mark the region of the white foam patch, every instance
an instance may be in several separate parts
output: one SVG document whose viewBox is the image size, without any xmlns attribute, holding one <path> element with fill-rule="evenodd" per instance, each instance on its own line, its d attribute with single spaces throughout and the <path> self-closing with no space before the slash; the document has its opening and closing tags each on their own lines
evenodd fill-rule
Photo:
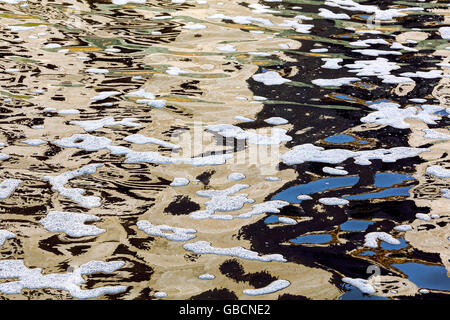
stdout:
<svg viewBox="0 0 450 320">
<path fill-rule="evenodd" d="M 59 114 L 66 115 L 72 115 L 79 114 L 80 112 L 79 110 L 75 109 L 66 109 L 58 111 Z"/>
<path fill-rule="evenodd" d="M 226 45 L 224 45 L 216 47 L 218 50 L 226 52 L 234 52 L 236 51 L 236 47 L 234 45 L 228 44 Z"/>
<path fill-rule="evenodd" d="M 449 134 L 441 133 L 437 131 L 430 129 L 424 129 L 422 130 L 425 134 L 424 137 L 429 139 L 446 140 L 450 139 L 450 135 Z"/>
<path fill-rule="evenodd" d="M 146 0 L 112 0 L 112 3 L 118 5 L 125 5 L 131 3 L 141 4 L 145 4 L 146 2 Z"/>
<path fill-rule="evenodd" d="M 402 232 L 404 232 L 412 230 L 412 227 L 409 225 L 404 225 L 406 224 L 402 225 L 401 225 L 394 227 L 394 230 Z"/>
<path fill-rule="evenodd" d="M 258 3 L 256 4 L 251 4 L 247 7 L 252 8 L 252 11 L 256 13 L 278 13 L 279 11 L 271 9 L 271 7 L 270 6 L 262 5 Z M 270 2 L 272 1 L 268 1 L 266 2 Z"/>
<path fill-rule="evenodd" d="M 32 146 L 38 146 L 44 144 L 48 143 L 47 142 L 41 139 L 26 139 L 28 140 L 23 140 L 22 143 Z"/>
<path fill-rule="evenodd" d="M 242 116 L 238 116 L 234 117 L 234 120 L 244 122 L 251 122 L 255 121 L 255 120 Z"/>
<path fill-rule="evenodd" d="M 269 19 L 252 17 L 253 16 L 227 16 L 223 14 L 215 14 L 213 15 L 208 17 L 208 19 L 230 20 L 237 24 L 242 24 L 246 25 L 249 24 L 258 23 L 262 24 L 266 26 L 273 26 L 273 24 Z"/>
<path fill-rule="evenodd" d="M 408 100 L 415 103 L 424 103 L 428 100 L 420 98 L 419 98 L 413 98 L 411 99 Z"/>
<path fill-rule="evenodd" d="M 173 144 L 165 141 L 150 137 L 147 137 L 143 135 L 139 134 L 134 134 L 124 138 L 124 140 L 132 143 L 141 144 L 145 144 L 149 143 L 159 145 L 168 148 L 175 149 L 179 149 L 180 147 L 179 145 Z"/>
<path fill-rule="evenodd" d="M 342 58 L 322 58 L 321 60 L 325 62 L 325 64 L 321 66 L 322 68 L 329 69 L 339 69 L 343 67 L 338 64 L 344 61 L 343 60 Z"/>
<path fill-rule="evenodd" d="M 387 9 L 383 10 L 374 5 L 362 5 L 352 0 L 325 0 L 325 5 L 336 7 L 347 10 L 352 11 L 362 11 L 373 15 L 374 19 L 379 20 L 391 20 L 398 17 L 403 17 L 409 15 L 403 11 L 421 11 L 425 9 L 417 7 L 408 7 L 396 9 Z"/>
<path fill-rule="evenodd" d="M 62 232 L 67 234 L 72 237 L 96 236 L 107 231 L 105 229 L 101 229 L 93 225 L 88 225 L 84 223 L 89 222 L 102 220 L 98 217 L 93 215 L 73 212 L 50 211 L 45 218 L 40 221 L 45 229 L 51 232 Z"/>
<path fill-rule="evenodd" d="M 17 4 L 21 2 L 28 1 L 26 0 L 0 0 L 0 2 L 10 4 Z"/>
<path fill-rule="evenodd" d="M 348 173 L 348 171 L 340 169 L 332 168 L 333 167 L 329 167 L 325 166 L 327 167 L 323 167 L 322 170 L 325 174 L 326 173 L 333 175 L 347 175 Z"/>
<path fill-rule="evenodd" d="M 350 19 L 350 16 L 346 14 L 342 13 L 341 14 L 337 14 L 327 9 L 323 8 L 319 8 L 319 16 L 329 19 L 335 19 L 346 20 Z"/>
<path fill-rule="evenodd" d="M 228 180 L 235 181 L 239 181 L 244 179 L 247 177 L 244 174 L 240 173 L 232 173 L 228 176 Z"/>
<path fill-rule="evenodd" d="M 176 76 L 182 74 L 187 74 L 188 72 L 188 71 L 183 70 L 177 67 L 176 67 L 170 66 L 172 67 L 169 67 L 166 71 L 167 74 Z"/>
<path fill-rule="evenodd" d="M 166 225 L 159 225 L 157 226 L 146 220 L 141 220 L 137 222 L 138 229 L 143 231 L 147 234 L 152 236 L 156 236 L 163 237 L 171 241 L 187 241 L 196 237 L 192 234 L 197 232 L 193 229 L 190 229 L 173 227 Z"/>
<path fill-rule="evenodd" d="M 73 148 L 77 148 L 82 149 L 88 151 L 97 151 L 106 148 L 111 144 L 111 140 L 105 137 L 99 137 L 88 134 L 75 134 L 70 137 L 64 138 L 51 142 L 60 147 Z"/>
<path fill-rule="evenodd" d="M 125 163 L 145 163 L 168 164 L 184 163 L 194 166 L 201 166 L 220 165 L 226 163 L 227 160 L 234 156 L 231 154 L 218 154 L 201 157 L 187 158 L 175 158 L 164 156 L 156 152 L 136 152 L 126 147 L 110 145 L 111 141 L 104 137 L 97 137 L 87 134 L 76 134 L 71 137 L 58 140 L 52 143 L 65 147 L 72 147 L 79 148 L 90 151 L 97 151 L 103 149 L 108 149 L 113 155 L 125 155 L 126 157 Z"/>
<path fill-rule="evenodd" d="M 265 177 L 264 180 L 267 181 L 275 182 L 276 181 L 281 181 L 281 178 L 277 177 Z"/>
<path fill-rule="evenodd" d="M 93 208 L 101 206 L 101 198 L 94 196 L 83 196 L 86 190 L 79 188 L 65 188 L 64 185 L 68 183 L 70 179 L 87 174 L 92 174 L 96 172 L 97 168 L 102 167 L 104 164 L 90 164 L 78 169 L 73 171 L 69 171 L 56 176 L 44 176 L 40 179 L 47 181 L 52 185 L 52 190 L 59 192 L 61 196 L 66 197 L 70 199 L 81 206 L 87 208 Z"/>
<path fill-rule="evenodd" d="M 139 89 L 141 90 L 134 91 L 127 93 L 127 96 L 136 97 L 151 100 L 155 99 L 155 95 L 153 93 L 145 91 L 144 89 Z"/>
<path fill-rule="evenodd" d="M 55 273 L 42 275 L 42 268 L 29 269 L 25 266 L 22 260 L 0 260 L 0 279 L 18 279 L 13 281 L 0 283 L 0 291 L 4 294 L 20 294 L 23 289 L 55 289 L 68 291 L 73 298 L 83 299 L 96 298 L 105 294 L 115 294 L 123 292 L 127 289 L 127 286 L 108 286 L 85 290 L 81 289 L 80 285 L 86 283 L 82 276 L 97 273 L 111 273 L 123 266 L 124 262 L 119 261 L 111 262 L 92 261 L 85 264 L 71 272 L 60 274 Z"/>
<path fill-rule="evenodd" d="M 349 42 L 349 44 L 353 46 L 364 47 L 370 47 L 370 45 L 375 44 L 390 45 L 388 44 L 390 43 L 383 39 L 368 39 L 364 40 L 360 40 Z"/>
<path fill-rule="evenodd" d="M 167 101 L 163 99 L 148 100 L 146 99 L 140 99 L 135 101 L 137 102 L 135 103 L 143 104 L 147 104 L 148 106 L 160 109 L 166 106 Z"/>
<path fill-rule="evenodd" d="M 359 278 L 352 278 L 346 277 L 342 279 L 343 281 L 344 282 L 349 284 L 355 287 L 361 291 L 362 292 L 367 294 L 371 294 L 375 293 L 375 291 L 374 287 L 370 284 L 369 284 L 368 280 L 363 279 Z"/>
<path fill-rule="evenodd" d="M 265 52 L 258 52 L 250 51 L 252 52 L 246 52 L 250 55 L 259 56 L 269 56 L 272 54 Z"/>
<path fill-rule="evenodd" d="M 278 217 L 278 221 L 281 223 L 284 223 L 290 225 L 295 225 L 299 223 L 294 219 L 286 217 Z"/>
<path fill-rule="evenodd" d="M 323 198 L 319 199 L 319 202 L 325 205 L 345 205 L 349 203 L 349 201 L 348 200 L 334 197 L 331 197 L 327 198 Z"/>
<path fill-rule="evenodd" d="M 328 49 L 326 48 L 319 48 L 315 49 L 311 49 L 310 52 L 317 53 L 321 53 L 328 52 Z"/>
<path fill-rule="evenodd" d="M 440 27 L 439 30 L 439 32 L 442 38 L 445 39 L 450 39 L 450 27 Z"/>
<path fill-rule="evenodd" d="M 75 121 L 70 121 L 70 124 L 77 125 L 81 127 L 86 131 L 88 132 L 90 131 L 94 131 L 102 128 L 106 126 L 114 126 L 121 125 L 127 127 L 140 127 L 141 125 L 133 122 L 140 120 L 136 118 L 125 118 L 119 121 L 115 121 L 113 117 L 105 117 L 105 118 L 97 120 Z"/>
<path fill-rule="evenodd" d="M 314 20 L 314 18 L 308 16 L 302 15 L 297 15 L 293 18 L 301 20 Z"/>
<path fill-rule="evenodd" d="M 420 213 L 418 213 L 414 216 L 418 219 L 425 221 L 429 221 L 431 220 L 431 216 L 428 214 Z"/>
<path fill-rule="evenodd" d="M 90 68 L 86 70 L 86 72 L 96 74 L 106 74 L 110 72 L 106 69 L 96 68 Z"/>
<path fill-rule="evenodd" d="M 445 188 L 440 190 L 443 195 L 443 197 L 450 199 L 450 189 L 447 189 Z"/>
<path fill-rule="evenodd" d="M 264 295 L 276 292 L 282 290 L 286 288 L 291 284 L 289 281 L 285 280 L 276 280 L 271 283 L 265 287 L 256 289 L 247 289 L 243 290 L 244 295 L 255 296 Z"/>
<path fill-rule="evenodd" d="M 168 296 L 166 292 L 165 292 L 159 291 L 161 292 L 157 292 L 153 295 L 157 298 L 164 298 Z"/>
<path fill-rule="evenodd" d="M 213 219 L 232 220 L 234 216 L 228 215 L 216 215 L 215 213 L 216 211 L 223 212 L 228 212 L 238 210 L 242 208 L 247 203 L 254 203 L 254 199 L 249 199 L 247 194 L 242 194 L 235 196 L 231 196 L 240 191 L 249 187 L 249 185 L 241 184 L 236 184 L 231 187 L 224 190 L 202 190 L 195 192 L 198 196 L 211 198 L 206 203 L 206 210 L 196 211 L 190 214 L 190 218 L 199 220 L 211 218 Z"/>
<path fill-rule="evenodd" d="M 264 83 L 266 85 L 280 85 L 287 82 L 291 82 L 291 80 L 281 77 L 277 72 L 273 71 L 269 71 L 262 73 L 253 75 L 252 77 L 255 81 Z"/>
<path fill-rule="evenodd" d="M 370 232 L 365 235 L 365 241 L 364 246 L 372 248 L 378 248 L 378 240 L 380 240 L 393 245 L 398 245 L 402 243 L 397 239 L 396 239 L 389 234 L 385 232 Z"/>
<path fill-rule="evenodd" d="M 174 178 L 173 182 L 170 185 L 170 186 L 175 187 L 185 186 L 189 184 L 189 180 L 185 178 L 179 177 L 178 178 Z"/>
<path fill-rule="evenodd" d="M 188 24 L 182 27 L 183 29 L 196 30 L 201 30 L 206 28 L 206 26 L 202 24 Z"/>
<path fill-rule="evenodd" d="M 35 27 L 33 26 L 7 26 L 8 29 L 12 32 L 27 31 L 35 29 Z"/>
<path fill-rule="evenodd" d="M 175 158 L 163 156 L 156 152 L 137 152 L 125 147 L 117 146 L 109 146 L 108 148 L 112 154 L 119 155 L 125 155 L 126 157 L 125 163 L 145 163 L 166 164 L 170 164 L 183 163 L 188 164 L 194 166 L 203 166 L 220 165 L 226 163 L 227 160 L 234 156 L 230 154 L 222 154 L 206 156 L 202 157 L 186 158 Z"/>
<path fill-rule="evenodd" d="M 422 109 L 411 107 L 401 109 L 399 104 L 387 102 L 378 103 L 369 105 L 370 109 L 377 110 L 360 119 L 363 123 L 374 123 L 391 126 L 395 128 L 402 129 L 410 128 L 410 124 L 404 121 L 407 119 L 412 119 L 421 121 L 427 124 L 436 124 L 436 120 L 442 119 L 439 115 L 434 115 L 434 112 L 444 108 L 440 107 L 435 108 L 431 106 L 427 107 L 422 106 Z"/>
<path fill-rule="evenodd" d="M 96 101 L 100 101 L 108 98 L 114 96 L 121 94 L 120 92 L 116 91 L 103 91 L 105 92 L 101 92 L 96 96 L 91 98 L 91 100 Z"/>
<path fill-rule="evenodd" d="M 402 55 L 402 53 L 397 51 L 378 50 L 376 49 L 356 49 L 351 51 L 355 52 L 360 53 L 360 54 L 370 56 L 390 55 Z"/>
<path fill-rule="evenodd" d="M 325 150 L 324 148 L 315 146 L 311 144 L 305 144 L 296 146 L 291 150 L 281 156 L 281 160 L 288 165 L 299 164 L 306 162 L 317 162 L 333 164 L 337 164 L 343 162 L 349 158 L 353 158 L 356 164 L 363 165 L 369 165 L 371 164 L 370 160 L 380 159 L 384 162 L 392 163 L 400 159 L 414 157 L 424 152 L 428 152 L 430 149 L 421 148 L 401 147 L 397 147 L 389 149 L 381 149 L 361 151 L 352 151 L 344 149 L 333 149 Z"/>
<path fill-rule="evenodd" d="M 7 160 L 9 157 L 9 155 L 2 153 L 0 153 L 0 161 Z"/>
<path fill-rule="evenodd" d="M 405 77 L 399 77 L 395 76 L 390 73 L 391 71 L 401 69 L 395 62 L 391 62 L 385 58 L 378 58 L 374 60 L 364 60 L 356 61 L 351 64 L 346 64 L 345 67 L 350 68 L 349 72 L 356 73 L 357 76 L 375 76 L 383 80 L 382 83 L 397 83 L 414 82 L 411 78 Z"/>
<path fill-rule="evenodd" d="M 425 72 L 421 71 L 411 72 L 401 73 L 400 75 L 404 77 L 410 77 L 415 78 L 413 77 L 428 79 L 434 79 L 441 78 L 442 76 L 442 70 L 432 70 Z"/>
<path fill-rule="evenodd" d="M 413 48 L 408 47 L 397 42 L 394 42 L 390 47 L 392 49 L 394 49 L 399 50 L 397 49 L 413 52 L 418 52 L 418 50 Z"/>
<path fill-rule="evenodd" d="M 390 75 L 387 75 L 379 77 L 379 78 L 383 79 L 382 83 L 393 84 L 412 83 L 415 81 L 408 77 L 401 77 L 388 74 Z"/>
<path fill-rule="evenodd" d="M 8 239 L 12 239 L 16 237 L 16 235 L 15 234 L 10 232 L 6 230 L 0 230 L 0 246 L 2 246 L 5 242 Z"/>
<path fill-rule="evenodd" d="M 285 262 L 287 261 L 282 255 L 278 254 L 273 254 L 260 256 L 257 252 L 252 251 L 239 246 L 240 247 L 224 248 L 219 248 L 211 246 L 211 243 L 206 241 L 198 241 L 194 243 L 188 243 L 183 246 L 185 250 L 191 251 L 197 254 L 210 254 L 223 255 L 227 256 L 236 257 L 248 260 L 254 260 L 264 262 L 269 262 L 274 261 L 281 262 Z"/>
<path fill-rule="evenodd" d="M 315 25 L 307 24 L 302 24 L 297 21 L 289 20 L 283 20 L 283 22 L 282 24 L 278 24 L 278 26 L 282 27 L 286 27 L 293 28 L 296 32 L 301 33 L 311 33 L 311 31 L 310 31 L 314 26 Z"/>
<path fill-rule="evenodd" d="M 215 276 L 211 274 L 203 274 L 199 276 L 199 279 L 204 280 L 214 280 L 215 278 Z"/>
<path fill-rule="evenodd" d="M 310 81 L 315 85 L 323 87 L 332 86 L 340 87 L 341 86 L 350 84 L 351 82 L 360 81 L 361 79 L 354 77 L 342 77 L 344 78 L 326 79 L 317 79 Z"/>
<path fill-rule="evenodd" d="M 115 48 L 109 48 L 105 49 L 105 52 L 116 53 L 122 52 L 120 51 L 122 50 Z"/>
<path fill-rule="evenodd" d="M 306 200 L 311 200 L 314 198 L 310 197 L 312 196 L 306 195 L 300 194 L 302 195 L 298 195 L 297 198 L 299 200 L 303 200 L 301 201 Z"/>
<path fill-rule="evenodd" d="M 431 174 L 439 178 L 450 178 L 450 169 L 446 169 L 442 167 L 437 165 L 434 165 L 427 168 L 426 171 L 429 174 Z"/>
<path fill-rule="evenodd" d="M 288 120 L 281 117 L 270 117 L 272 118 L 265 119 L 264 122 L 265 122 L 272 125 L 283 125 L 288 123 Z"/>
<path fill-rule="evenodd" d="M 243 130 L 242 128 L 229 124 L 219 124 L 217 125 L 213 125 L 205 126 L 205 129 L 215 132 L 227 138 L 244 139 L 248 141 L 248 143 L 258 145 L 275 145 L 280 144 L 283 142 L 287 142 L 292 140 L 291 136 L 286 135 L 287 130 L 278 128 L 272 128 L 272 136 L 266 136 L 258 134 L 254 132 Z"/>
<path fill-rule="evenodd" d="M 250 218 L 255 215 L 257 215 L 269 213 L 280 213 L 280 209 L 290 204 L 288 202 L 280 200 L 270 200 L 272 201 L 268 201 L 258 204 L 252 206 L 252 210 L 248 212 L 238 215 L 237 218 L 246 219 L 246 218 Z"/>
<path fill-rule="evenodd" d="M 0 183 L 0 199 L 5 199 L 9 197 L 14 191 L 22 182 L 22 180 L 16 179 L 7 179 Z"/>
</svg>

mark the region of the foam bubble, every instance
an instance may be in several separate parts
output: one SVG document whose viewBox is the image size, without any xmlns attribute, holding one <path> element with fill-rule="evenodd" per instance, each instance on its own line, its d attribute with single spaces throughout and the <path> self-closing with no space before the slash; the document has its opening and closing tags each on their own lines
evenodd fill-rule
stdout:
<svg viewBox="0 0 450 320">
<path fill-rule="evenodd" d="M 10 282 L 4 282 L 0 284 L 0 291 L 4 294 L 20 294 L 23 289 L 43 289 L 47 288 L 68 291 L 71 296 L 75 298 L 84 299 L 95 298 L 105 294 L 114 294 L 124 292 L 128 286 L 107 286 L 84 290 L 79 287 L 86 282 L 82 276 L 97 273 L 111 273 L 123 266 L 125 262 L 117 261 L 111 262 L 91 261 L 74 270 L 75 271 L 61 274 L 60 273 L 42 274 L 42 268 L 29 269 L 24 265 L 23 260 L 0 260 L 0 278 L 5 279 L 18 279 Z"/>
<path fill-rule="evenodd" d="M 269 71 L 262 73 L 253 75 L 252 77 L 255 81 L 264 83 L 266 85 L 280 85 L 287 82 L 291 82 L 291 80 L 281 77 L 277 72 L 273 71 Z"/>
<path fill-rule="evenodd" d="M 362 292 L 367 294 L 371 294 L 375 293 L 375 290 L 373 286 L 367 280 L 359 278 L 352 278 L 346 277 L 342 279 L 342 281 L 351 285 L 355 287 L 361 291 Z"/>
<path fill-rule="evenodd" d="M 16 179 L 7 179 L 0 183 L 0 199 L 5 199 L 9 197 L 14 191 L 22 182 L 22 180 Z"/>
<path fill-rule="evenodd" d="M 132 143 L 141 144 L 145 144 L 149 143 L 159 145 L 168 148 L 174 149 L 178 149 L 181 147 L 178 145 L 174 144 L 160 140 L 155 138 L 149 137 L 139 134 L 136 134 L 125 137 L 124 140 Z"/>
<path fill-rule="evenodd" d="M 450 178 L 450 169 L 446 169 L 442 167 L 437 165 L 434 165 L 427 168 L 426 171 L 429 174 L 431 174 L 439 178 Z"/>
<path fill-rule="evenodd" d="M 179 177 L 175 178 L 174 179 L 170 185 L 170 186 L 175 187 L 185 186 L 189 184 L 189 180 L 185 178 Z"/>
<path fill-rule="evenodd" d="M 70 121 L 70 124 L 77 125 L 81 127 L 86 131 L 88 132 L 90 131 L 94 131 L 102 128 L 106 126 L 113 126 L 120 125 L 128 127 L 140 127 L 141 125 L 133 122 L 138 121 L 138 119 L 136 118 L 125 118 L 119 121 L 115 121 L 113 117 L 105 117 L 105 118 L 97 120 L 74 121 Z"/>
<path fill-rule="evenodd" d="M 7 239 L 12 239 L 16 237 L 16 235 L 15 234 L 10 232 L 6 230 L 0 230 L 0 246 L 2 246 L 6 240 Z"/>
<path fill-rule="evenodd" d="M 286 280 L 277 280 L 264 287 L 256 289 L 247 289 L 243 290 L 243 293 L 247 295 L 254 296 L 264 295 L 276 292 L 284 289 L 290 286 L 290 282 Z"/>
<path fill-rule="evenodd" d="M 98 221 L 101 219 L 98 217 L 93 215 L 80 213 L 70 212 L 50 211 L 45 218 L 40 221 L 44 228 L 51 232 L 62 232 L 67 234 L 72 237 L 96 236 L 107 231 L 105 229 L 101 229 L 93 225 L 89 225 L 85 224 L 87 222 Z"/>
<path fill-rule="evenodd" d="M 372 248 L 377 248 L 378 246 L 377 240 L 380 240 L 389 243 L 389 244 L 398 245 L 401 243 L 398 239 L 396 239 L 389 234 L 385 232 L 370 232 L 365 235 L 365 241 L 364 246 Z"/>
<path fill-rule="evenodd" d="M 93 208 L 101 206 L 101 198 L 94 196 L 83 196 L 86 190 L 79 188 L 66 188 L 63 186 L 69 182 L 69 180 L 82 175 L 95 173 L 98 168 L 103 166 L 103 164 L 90 164 L 78 169 L 73 171 L 69 171 L 56 176 L 43 176 L 41 179 L 49 182 L 52 186 L 52 190 L 59 192 L 61 196 L 66 197 L 70 199 L 76 203 L 86 208 Z"/>
</svg>

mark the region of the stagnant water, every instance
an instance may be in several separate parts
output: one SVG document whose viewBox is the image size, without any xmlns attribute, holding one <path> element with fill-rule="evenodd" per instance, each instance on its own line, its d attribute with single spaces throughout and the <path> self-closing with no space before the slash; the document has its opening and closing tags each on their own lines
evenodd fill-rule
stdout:
<svg viewBox="0 0 450 320">
<path fill-rule="evenodd" d="M 155 0 L 50 1 L 0 0 L 0 147 L 0 299 L 448 299 L 450 263 L 450 179 L 449 146 L 450 78 L 449 1 L 281 0 L 277 1 Z"/>
</svg>

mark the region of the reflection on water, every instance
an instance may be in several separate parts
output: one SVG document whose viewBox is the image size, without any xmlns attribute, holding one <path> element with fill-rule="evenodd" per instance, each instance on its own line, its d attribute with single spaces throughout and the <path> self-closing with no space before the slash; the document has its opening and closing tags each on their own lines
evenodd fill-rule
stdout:
<svg viewBox="0 0 450 320">
<path fill-rule="evenodd" d="M 450 281 L 445 268 L 441 266 L 420 264 L 421 263 L 407 262 L 409 263 L 397 264 L 393 264 L 394 267 L 399 269 L 408 276 L 409 279 L 417 285 L 424 288 L 428 289 L 443 290 L 447 290 L 450 285 Z"/>
<path fill-rule="evenodd" d="M 408 299 L 419 296 L 447 297 L 449 291 L 450 245 L 448 201 L 449 165 L 448 115 L 450 111 L 448 2 L 413 1 L 293 0 L 271 1 L 160 0 L 156 1 L 88 0 L 0 0 L 0 279 L 0 299 L 220 299 L 276 299 L 286 297 L 304 299 Z M 291 286 L 258 296 L 244 295 L 244 290 L 265 288 L 276 280 L 288 280 Z"/>
<path fill-rule="evenodd" d="M 376 222 L 371 221 L 355 220 L 349 220 L 340 225 L 341 230 L 346 231 L 363 231 L 367 229 L 367 227 L 375 223 Z"/>
</svg>

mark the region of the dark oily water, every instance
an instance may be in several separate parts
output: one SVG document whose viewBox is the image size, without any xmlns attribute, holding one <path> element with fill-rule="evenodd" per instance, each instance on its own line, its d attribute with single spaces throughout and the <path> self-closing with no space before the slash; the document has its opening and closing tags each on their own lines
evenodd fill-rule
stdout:
<svg viewBox="0 0 450 320">
<path fill-rule="evenodd" d="M 450 86 L 449 1 L 282 0 L 278 1 L 144 0 L 60 1 L 0 0 L 0 53 L 0 299 L 360 299 L 367 300 L 448 298 L 450 258 L 450 189 L 449 138 Z"/>
</svg>

